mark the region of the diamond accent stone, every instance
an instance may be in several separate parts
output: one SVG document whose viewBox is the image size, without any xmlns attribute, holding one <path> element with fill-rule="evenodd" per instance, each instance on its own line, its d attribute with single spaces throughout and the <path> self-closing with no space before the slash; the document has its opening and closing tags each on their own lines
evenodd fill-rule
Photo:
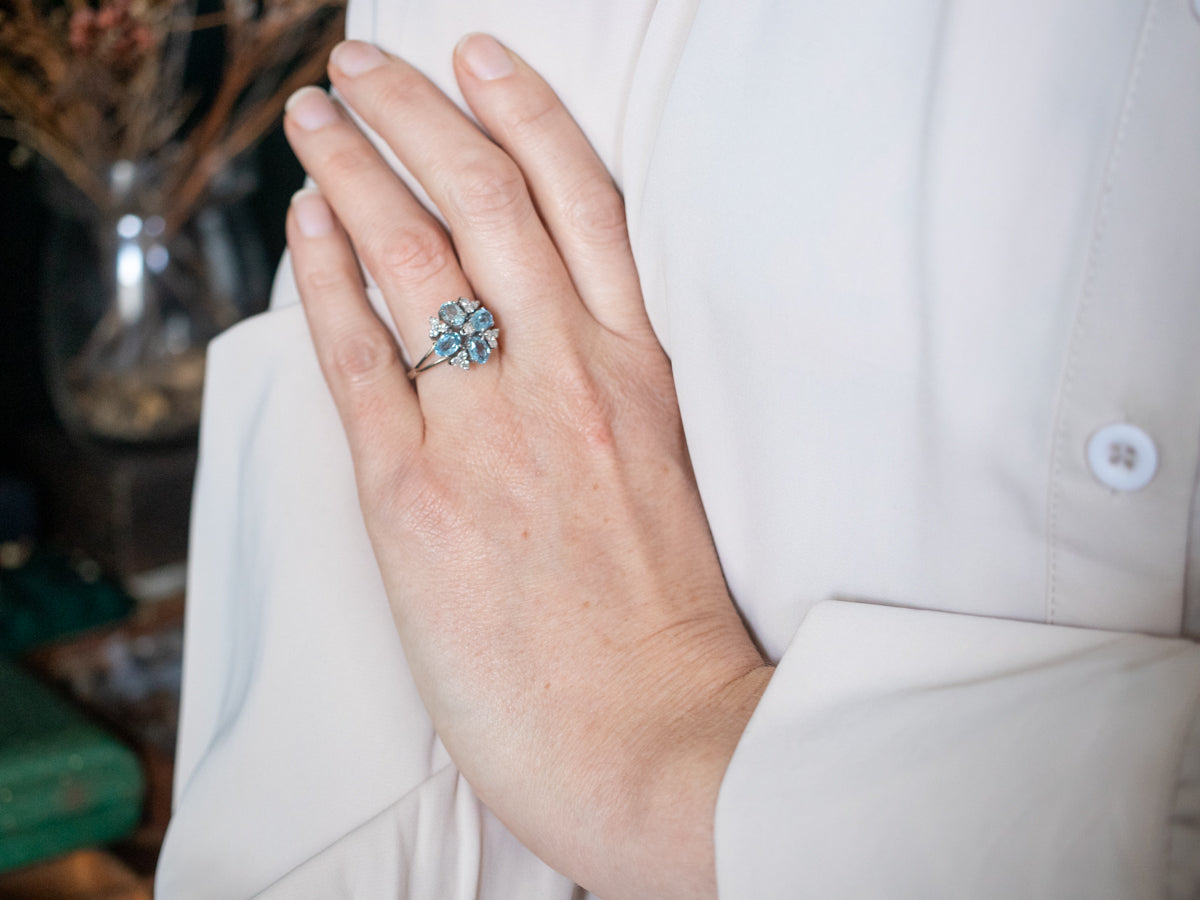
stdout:
<svg viewBox="0 0 1200 900">
<path fill-rule="evenodd" d="M 437 318 L 435 317 L 430 317 L 430 326 L 429 337 L 432 339 L 436 339 L 439 335 L 443 334 L 448 330 L 448 326 Z"/>
<path fill-rule="evenodd" d="M 499 329 L 491 329 L 484 333 L 483 336 L 490 348 L 495 350 L 498 346 L 498 337 Z"/>
<path fill-rule="evenodd" d="M 466 320 L 467 314 L 457 302 L 446 302 L 440 307 L 439 314 L 439 318 L 449 326 L 456 328 L 461 327 Z"/>
<path fill-rule="evenodd" d="M 459 367 L 464 370 L 470 369 L 470 360 L 467 352 L 463 351 L 451 359 L 450 363 Z"/>
<path fill-rule="evenodd" d="M 434 346 L 435 353 L 442 357 L 449 357 L 460 351 L 462 344 L 462 339 L 459 334 L 452 332 L 447 332 L 438 338 Z"/>
<path fill-rule="evenodd" d="M 469 314 L 474 312 L 480 306 L 479 302 L 462 296 L 457 302 L 464 311 Z"/>
</svg>

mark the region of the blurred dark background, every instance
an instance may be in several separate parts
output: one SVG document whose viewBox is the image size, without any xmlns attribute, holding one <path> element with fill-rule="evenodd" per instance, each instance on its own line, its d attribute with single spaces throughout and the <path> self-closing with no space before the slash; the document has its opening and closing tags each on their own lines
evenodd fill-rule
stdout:
<svg viewBox="0 0 1200 900">
<path fill-rule="evenodd" d="M 0 469 L 18 465 L 17 441 L 33 425 L 54 422 L 41 365 L 38 292 L 40 257 L 47 226 L 47 213 L 35 193 L 32 165 L 13 168 L 15 143 L 0 139 Z M 248 203 L 272 263 L 276 263 L 285 245 L 283 221 L 290 195 L 302 185 L 303 173 L 281 132 L 278 128 L 267 135 L 255 154 L 260 186 Z"/>
<path fill-rule="evenodd" d="M 50 216 L 35 190 L 36 166 L 12 141 L 0 140 L 0 899 L 147 900 L 169 813 L 179 701 L 184 605 L 182 583 L 196 439 L 161 448 L 90 444 L 70 438 L 57 423 L 47 390 L 43 359 L 39 285 Z M 283 222 L 290 195 L 302 185 L 303 173 L 278 127 L 251 154 L 259 185 L 243 207 L 260 234 L 272 273 L 285 246 Z M 30 837 L 13 829 L 32 802 L 46 835 Z M 41 772 L 53 760 L 62 773 L 47 791 Z M 135 588 L 144 570 L 153 576 Z"/>
</svg>

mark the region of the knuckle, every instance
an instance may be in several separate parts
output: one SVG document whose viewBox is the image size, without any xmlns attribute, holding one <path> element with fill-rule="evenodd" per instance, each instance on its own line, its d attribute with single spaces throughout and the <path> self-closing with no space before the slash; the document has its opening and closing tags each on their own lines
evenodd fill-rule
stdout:
<svg viewBox="0 0 1200 900">
<path fill-rule="evenodd" d="M 563 418 L 591 449 L 600 450 L 613 447 L 615 440 L 613 421 L 613 411 L 607 395 L 592 376 L 583 367 L 566 365 L 560 370 L 561 374 L 554 387 L 560 399 Z"/>
<path fill-rule="evenodd" d="M 339 271 L 325 267 L 316 267 L 309 269 L 304 269 L 299 276 L 299 286 L 302 297 L 323 297 L 337 292 L 343 288 L 346 283 L 344 275 Z"/>
<path fill-rule="evenodd" d="M 591 243 L 608 245 L 628 242 L 624 201 L 611 183 L 592 180 L 574 191 L 564 204 L 564 217 L 567 225 Z"/>
<path fill-rule="evenodd" d="M 383 234 L 372 254 L 378 261 L 379 273 L 383 278 L 402 285 L 423 281 L 443 271 L 450 262 L 450 253 L 446 240 L 440 235 L 426 228 L 397 227 Z"/>
<path fill-rule="evenodd" d="M 388 335 L 380 328 L 358 328 L 333 339 L 329 357 L 329 365 L 332 373 L 339 381 L 353 386 L 373 383 L 399 363 L 396 347 Z"/>
<path fill-rule="evenodd" d="M 378 161 L 363 147 L 352 145 L 338 147 L 330 151 L 323 161 L 321 173 L 332 180 L 347 179 L 353 179 L 369 170 L 370 166 Z"/>
<path fill-rule="evenodd" d="M 454 192 L 454 201 L 464 219 L 478 227 L 500 222 L 508 223 L 525 215 L 532 209 L 523 177 L 516 164 L 505 156 L 502 160 L 468 163 L 460 172 Z"/>
<path fill-rule="evenodd" d="M 413 106 L 420 101 L 419 95 L 422 87 L 421 80 L 403 70 L 393 70 L 388 79 L 382 80 L 371 88 L 373 110 L 384 120 L 403 121 L 411 116 Z"/>
<path fill-rule="evenodd" d="M 519 141 L 539 141 L 552 126 L 557 113 L 562 111 L 562 107 L 554 99 L 543 96 L 536 96 L 512 111 L 506 123 L 507 130 L 512 139 Z"/>
<path fill-rule="evenodd" d="M 421 466 L 415 470 L 391 474 L 391 489 L 383 493 L 385 507 L 382 512 L 388 522 L 395 527 L 401 527 L 409 534 L 441 545 L 448 537 L 460 533 L 463 526 L 460 515 L 454 512 L 456 507 L 449 492 Z"/>
</svg>

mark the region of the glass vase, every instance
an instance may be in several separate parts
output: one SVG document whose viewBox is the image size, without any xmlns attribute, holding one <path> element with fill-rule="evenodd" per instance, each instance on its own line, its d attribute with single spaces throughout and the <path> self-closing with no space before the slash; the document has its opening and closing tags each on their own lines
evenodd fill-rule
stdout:
<svg viewBox="0 0 1200 900">
<path fill-rule="evenodd" d="M 153 163 L 124 161 L 113 166 L 108 178 L 109 201 L 102 206 L 87 200 L 55 173 L 46 174 L 43 185 L 51 214 L 43 262 L 42 297 L 45 362 L 52 402 L 64 426 L 77 437 L 135 444 L 156 444 L 191 440 L 198 429 L 207 343 L 224 329 L 265 306 L 270 277 L 261 240 L 245 201 L 256 181 L 246 163 L 217 176 L 203 201 L 178 222 L 162 204 L 161 180 Z"/>
</svg>

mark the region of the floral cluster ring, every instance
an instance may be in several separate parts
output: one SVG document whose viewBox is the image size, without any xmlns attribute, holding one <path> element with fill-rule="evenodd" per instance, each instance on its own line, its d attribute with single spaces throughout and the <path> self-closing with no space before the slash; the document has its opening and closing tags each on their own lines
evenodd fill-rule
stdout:
<svg viewBox="0 0 1200 900">
<path fill-rule="evenodd" d="M 472 363 L 479 365 L 486 363 L 498 345 L 498 332 L 492 314 L 476 301 L 461 296 L 457 301 L 442 303 L 437 317 L 431 317 L 429 335 L 434 342 L 422 358 L 407 374 L 410 379 L 444 362 L 448 362 L 464 370 L 470 369 Z"/>
</svg>

